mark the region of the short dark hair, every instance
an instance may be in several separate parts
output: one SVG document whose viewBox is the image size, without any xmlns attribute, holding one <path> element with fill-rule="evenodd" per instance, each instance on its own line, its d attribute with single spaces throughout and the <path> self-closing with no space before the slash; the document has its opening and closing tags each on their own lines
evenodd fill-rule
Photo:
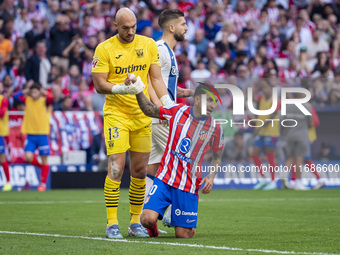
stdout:
<svg viewBox="0 0 340 255">
<path fill-rule="evenodd" d="M 184 13 L 182 11 L 175 9 L 167 9 L 163 11 L 162 11 L 159 17 L 158 23 L 162 30 L 163 29 L 164 29 L 167 23 L 172 20 L 176 19 L 180 17 L 184 17 Z"/>
<path fill-rule="evenodd" d="M 199 86 L 197 86 L 195 90 L 194 97 L 198 96 L 202 94 L 206 94 L 206 91 L 208 91 L 212 93 L 213 94 L 214 94 L 216 93 L 212 90 L 216 90 L 215 89 L 213 85 L 206 82 L 204 83 L 198 82 Z"/>
<path fill-rule="evenodd" d="M 40 90 L 42 87 L 40 83 L 36 82 L 32 84 L 32 85 L 29 89 L 30 91 L 34 89 L 36 89 Z"/>
</svg>

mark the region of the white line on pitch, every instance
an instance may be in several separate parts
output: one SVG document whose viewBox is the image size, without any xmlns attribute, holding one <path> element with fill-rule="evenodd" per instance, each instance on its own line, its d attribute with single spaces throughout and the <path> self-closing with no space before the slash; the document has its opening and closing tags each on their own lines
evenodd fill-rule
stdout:
<svg viewBox="0 0 340 255">
<path fill-rule="evenodd" d="M 209 199 L 201 199 L 198 201 L 203 202 L 276 202 L 299 201 L 336 201 L 340 200 L 340 198 L 276 198 L 270 199 L 262 198 L 264 199 L 258 198 L 250 199 L 211 199 L 207 198 Z M 104 199 L 101 201 L 0 201 L 0 205 L 31 205 L 38 204 L 36 205 L 53 204 L 100 204 L 105 203 Z M 121 199 L 118 203 L 130 203 L 128 202 L 130 201 Z"/>
<path fill-rule="evenodd" d="M 321 253 L 315 252 L 305 252 L 283 251 L 272 250 L 254 249 L 250 249 L 236 248 L 224 246 L 201 245 L 197 244 L 177 243 L 165 242 L 149 241 L 137 241 L 122 239 L 109 239 L 98 237 L 77 236 L 63 235 L 57 234 L 35 233 L 24 232 L 4 231 L 0 230 L 0 234 L 26 235 L 37 236 L 55 237 L 64 238 L 84 239 L 89 240 L 109 241 L 114 242 L 130 243 L 149 244 L 159 245 L 178 246 L 194 248 L 200 248 L 220 250 L 240 251 L 253 252 L 283 254 L 290 254 L 299 255 L 297 254 L 306 255 L 340 255 L 340 254 Z"/>
</svg>

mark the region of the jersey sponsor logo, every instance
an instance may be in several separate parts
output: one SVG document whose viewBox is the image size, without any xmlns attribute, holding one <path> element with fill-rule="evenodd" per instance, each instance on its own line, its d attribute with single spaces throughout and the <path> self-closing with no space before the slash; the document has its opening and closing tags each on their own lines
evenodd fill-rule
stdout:
<svg viewBox="0 0 340 255">
<path fill-rule="evenodd" d="M 197 212 L 191 212 L 181 211 L 180 209 L 176 209 L 175 211 L 175 215 L 178 216 L 182 215 L 189 216 L 197 216 Z M 191 222 L 188 218 L 187 220 L 187 224 L 188 223 L 195 221 L 196 220 L 191 220 Z"/>
<path fill-rule="evenodd" d="M 186 222 L 187 223 L 191 223 L 195 221 L 196 220 L 191 220 L 187 219 Z"/>
<path fill-rule="evenodd" d="M 116 59 L 119 59 L 122 55 L 121 54 L 117 56 Z"/>
<path fill-rule="evenodd" d="M 138 58 L 142 58 L 143 56 L 143 49 L 135 49 L 136 53 Z"/>
<path fill-rule="evenodd" d="M 99 62 L 98 60 L 93 60 L 92 63 L 92 69 L 95 69 L 97 65 Z"/>
<path fill-rule="evenodd" d="M 191 139 L 187 137 L 185 138 L 183 138 L 180 143 L 180 152 L 184 153 L 185 154 L 189 152 L 191 144 Z"/>
<path fill-rule="evenodd" d="M 133 65 L 133 64 L 126 67 L 121 67 L 119 66 L 115 67 L 115 73 L 118 74 L 122 74 L 129 73 L 137 71 L 142 71 L 146 70 L 147 65 L 146 64 L 142 65 Z"/>
<path fill-rule="evenodd" d="M 173 150 L 171 152 L 172 154 L 180 159 L 181 159 L 186 162 L 188 163 L 192 163 L 193 161 L 193 160 L 187 157 L 180 153 Z"/>
</svg>

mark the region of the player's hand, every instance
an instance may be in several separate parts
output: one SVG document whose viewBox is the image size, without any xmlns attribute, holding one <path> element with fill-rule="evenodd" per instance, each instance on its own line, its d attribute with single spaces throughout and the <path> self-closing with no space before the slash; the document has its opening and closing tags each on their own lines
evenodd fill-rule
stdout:
<svg viewBox="0 0 340 255">
<path fill-rule="evenodd" d="M 137 80 L 137 79 L 134 74 L 127 74 L 127 78 L 125 79 L 124 84 L 128 86 L 136 82 Z"/>
<path fill-rule="evenodd" d="M 202 194 L 206 194 L 210 193 L 210 190 L 211 192 L 213 186 L 213 182 L 214 178 L 211 176 L 209 175 L 202 179 L 202 180 L 199 185 L 203 185 L 201 184 L 205 183 L 204 187 L 202 189 Z"/>
<path fill-rule="evenodd" d="M 135 80 L 136 78 L 136 81 L 130 85 L 127 86 L 127 94 L 138 94 L 142 92 L 143 92 L 143 91 L 145 87 L 145 86 L 140 77 L 135 78 L 130 80 Z"/>
<path fill-rule="evenodd" d="M 159 120 L 160 124 L 164 127 L 169 127 L 169 123 L 168 120 Z"/>
</svg>

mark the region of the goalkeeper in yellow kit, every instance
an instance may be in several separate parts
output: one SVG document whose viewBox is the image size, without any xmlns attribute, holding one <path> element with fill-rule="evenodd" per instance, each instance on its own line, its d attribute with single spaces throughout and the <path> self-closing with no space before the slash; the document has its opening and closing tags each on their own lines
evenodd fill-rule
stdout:
<svg viewBox="0 0 340 255">
<path fill-rule="evenodd" d="M 117 216 L 117 212 L 120 189 L 120 183 L 124 169 L 126 157 L 126 151 L 129 150 L 131 179 L 129 192 L 130 208 L 130 223 L 128 231 L 129 236 L 148 237 L 146 231 L 141 227 L 140 219 L 144 198 L 146 178 L 146 169 L 151 148 L 151 118 L 145 116 L 139 107 L 135 95 L 143 91 L 148 97 L 148 74 L 155 91 L 164 106 L 173 104 L 169 96 L 165 85 L 162 79 L 157 44 L 150 38 L 135 34 L 137 21 L 133 12 L 127 8 L 122 8 L 116 13 L 115 25 L 118 31 L 117 35 L 110 38 L 97 46 L 93 59 L 92 74 L 95 87 L 98 93 L 107 94 L 104 109 L 104 130 L 108 159 L 108 174 L 105 181 L 104 191 L 107 211 L 107 221 L 106 238 L 123 238 L 119 230 Z M 133 83 L 132 78 L 137 76 L 137 81 Z"/>
</svg>

